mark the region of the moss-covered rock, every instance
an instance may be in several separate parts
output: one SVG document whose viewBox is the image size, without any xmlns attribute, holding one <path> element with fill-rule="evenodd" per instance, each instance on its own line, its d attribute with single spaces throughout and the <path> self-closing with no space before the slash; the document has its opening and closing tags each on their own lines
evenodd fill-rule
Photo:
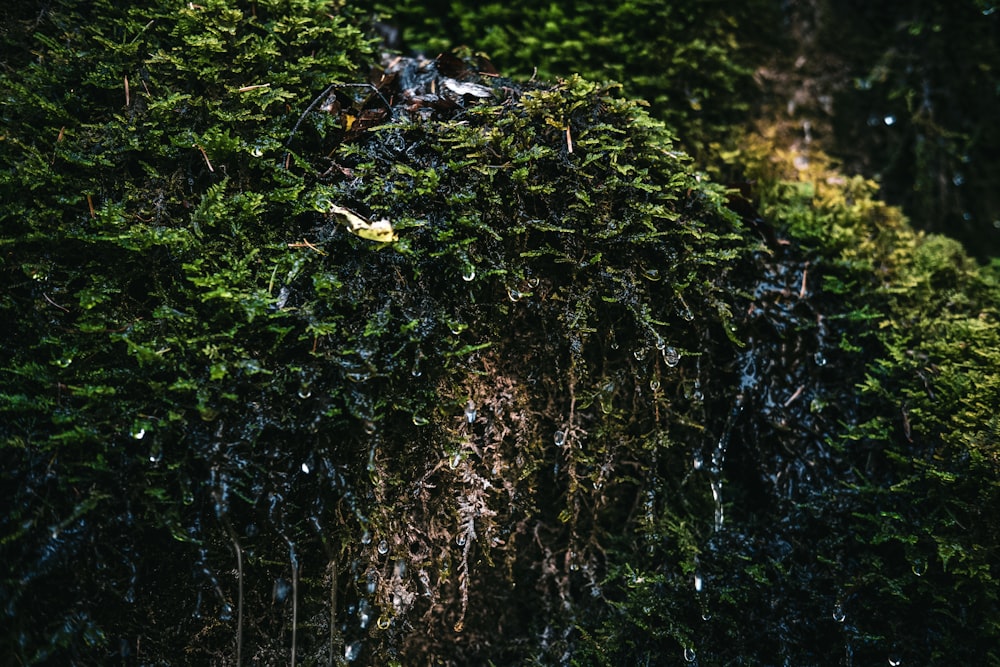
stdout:
<svg viewBox="0 0 1000 667">
<path fill-rule="evenodd" d="M 0 485 L 11 506 L 0 520 L 4 643 L 18 662 L 470 664 L 741 664 L 855 662 L 997 662 L 996 520 L 987 510 L 997 500 L 996 281 L 952 242 L 912 232 L 898 211 L 876 202 L 874 185 L 760 140 L 728 155 L 733 174 L 756 181 L 742 196 L 712 184 L 675 146 L 672 132 L 613 86 L 580 79 L 515 84 L 453 57 L 394 60 L 362 76 L 374 53 L 349 14 L 328 3 L 273 3 L 135 7 L 53 12 L 31 27 L 36 56 L 7 70 L 1 172 L 4 345 L 0 346 Z M 11 30 L 3 53 L 16 55 L 28 32 Z"/>
</svg>

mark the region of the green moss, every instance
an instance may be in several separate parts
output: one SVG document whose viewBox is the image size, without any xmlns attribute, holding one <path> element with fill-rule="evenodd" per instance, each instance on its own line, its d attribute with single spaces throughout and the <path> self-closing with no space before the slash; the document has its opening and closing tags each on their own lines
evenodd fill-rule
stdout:
<svg viewBox="0 0 1000 667">
<path fill-rule="evenodd" d="M 40 56 L 7 72 L 3 159 L 2 318 L 10 332 L 0 350 L 0 485 L 12 508 L 0 521 L 4 638 L 18 661 L 219 661 L 498 664 L 671 664 L 694 655 L 703 663 L 823 663 L 832 653 L 879 663 L 895 651 L 908 662 L 995 662 L 996 439 L 996 280 L 949 241 L 912 232 L 898 211 L 876 201 L 873 183 L 841 175 L 816 155 L 806 171 L 770 144 L 750 142 L 730 156 L 733 169 L 757 180 L 752 204 L 708 181 L 676 147 L 673 132 L 615 86 L 580 78 L 517 84 L 455 62 L 403 59 L 363 77 L 356 66 L 374 55 L 349 15 L 325 3 L 98 8 L 47 14 L 30 43 Z"/>
<path fill-rule="evenodd" d="M 400 29 L 408 47 L 422 50 L 431 56 L 457 48 L 488 55 L 504 74 L 521 81 L 536 77 L 542 80 L 579 74 L 590 79 L 622 81 L 628 95 L 648 100 L 653 116 L 664 120 L 679 133 L 686 151 L 697 156 L 707 155 L 708 143 L 730 133 L 730 125 L 742 122 L 756 97 L 752 76 L 760 54 L 755 36 L 764 31 L 773 36 L 773 23 L 780 21 L 778 8 L 769 2 L 722 3 L 718 2 L 655 2 L 634 0 L 624 3 L 512 2 L 500 3 L 411 2 L 369 3 Z"/>
</svg>

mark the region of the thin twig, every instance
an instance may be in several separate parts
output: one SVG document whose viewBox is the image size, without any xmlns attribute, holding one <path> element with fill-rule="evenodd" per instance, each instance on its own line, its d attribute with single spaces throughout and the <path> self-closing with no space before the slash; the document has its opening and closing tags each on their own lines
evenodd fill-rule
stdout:
<svg viewBox="0 0 1000 667">
<path fill-rule="evenodd" d="M 193 144 L 201 153 L 203 157 L 210 172 L 214 173 L 214 169 L 208 157 L 206 152 L 203 147 L 199 144 Z"/>
<path fill-rule="evenodd" d="M 286 537 L 285 538 L 288 543 L 290 552 L 290 558 L 292 569 L 292 592 L 293 598 L 292 603 L 293 607 L 291 653 L 291 667 L 295 667 L 296 663 L 297 633 L 297 613 L 299 568 L 298 559 L 296 554 L 294 545 L 291 540 Z"/>
<path fill-rule="evenodd" d="M 803 393 L 806 386 L 802 385 L 784 402 L 783 407 L 788 407 L 792 403 Z"/>
<path fill-rule="evenodd" d="M 53 301 L 47 294 L 43 293 L 43 296 L 49 303 L 65 312 L 70 312 L 67 308 Z"/>
<path fill-rule="evenodd" d="M 243 628 L 243 587 L 244 579 L 242 557 L 242 549 L 235 532 L 231 524 L 224 515 L 221 519 L 236 552 L 238 569 L 238 602 L 237 649 L 236 666 L 240 667 L 242 658 Z"/>
<path fill-rule="evenodd" d="M 333 90 L 344 87 L 368 87 L 378 96 L 390 114 L 390 118 L 394 118 L 393 110 L 388 101 L 376 87 L 369 83 L 362 84 L 342 83 L 334 83 L 329 86 L 318 96 L 309 105 L 297 121 L 292 130 L 286 142 L 285 147 L 289 148 L 294 137 L 302 123 L 305 119 L 322 101 L 326 99 Z M 286 170 L 288 167 L 287 154 L 286 156 Z"/>
</svg>

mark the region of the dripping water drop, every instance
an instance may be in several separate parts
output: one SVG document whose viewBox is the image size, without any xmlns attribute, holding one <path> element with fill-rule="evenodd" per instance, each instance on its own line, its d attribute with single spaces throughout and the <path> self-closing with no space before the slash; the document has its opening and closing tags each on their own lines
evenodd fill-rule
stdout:
<svg viewBox="0 0 1000 667">
<path fill-rule="evenodd" d="M 359 641 L 355 641 L 346 645 L 344 649 L 344 659 L 348 662 L 354 662 L 360 656 L 362 648 L 362 643 Z"/>
</svg>

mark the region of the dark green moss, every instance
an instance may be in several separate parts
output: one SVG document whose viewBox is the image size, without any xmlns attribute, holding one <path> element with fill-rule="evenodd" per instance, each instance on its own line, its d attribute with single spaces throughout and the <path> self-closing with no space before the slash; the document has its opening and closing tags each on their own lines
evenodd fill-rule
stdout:
<svg viewBox="0 0 1000 667">
<path fill-rule="evenodd" d="M 613 85 L 572 78 L 516 84 L 454 59 L 400 59 L 363 76 L 357 67 L 374 56 L 349 15 L 326 3 L 258 3 L 235 9 L 222 3 L 175 8 L 96 6 L 92 14 L 64 8 L 44 15 L 31 44 L 39 55 L 3 75 L 13 100 L 4 110 L 1 319 L 8 331 L 0 350 L 0 486 L 11 507 L 0 520 L 4 643 L 20 663 L 133 661 L 403 664 L 673 664 L 690 657 L 707 664 L 878 662 L 993 664 L 996 655 L 996 448 L 996 280 L 950 241 L 916 234 L 864 179 L 844 177 L 814 154 L 810 166 L 770 144 L 752 142 L 729 154 L 731 171 L 757 182 L 744 200 L 709 182 L 676 147 L 673 133 Z"/>
<path fill-rule="evenodd" d="M 708 2 L 662 2 L 635 0 L 623 3 L 533 2 L 475 3 L 438 2 L 432 3 L 406 2 L 370 3 L 401 31 L 406 48 L 423 50 L 431 57 L 458 47 L 488 55 L 503 73 L 521 81 L 531 78 L 549 79 L 577 74 L 595 80 L 622 81 L 628 95 L 648 100 L 653 116 L 665 120 L 679 135 L 686 151 L 696 156 L 708 157 L 708 144 L 730 134 L 732 125 L 744 122 L 758 95 L 752 77 L 761 55 L 758 36 L 766 31 L 769 37 L 775 36 L 774 24 L 780 22 L 780 11 L 775 3 L 756 1 L 738 3 Z"/>
</svg>

